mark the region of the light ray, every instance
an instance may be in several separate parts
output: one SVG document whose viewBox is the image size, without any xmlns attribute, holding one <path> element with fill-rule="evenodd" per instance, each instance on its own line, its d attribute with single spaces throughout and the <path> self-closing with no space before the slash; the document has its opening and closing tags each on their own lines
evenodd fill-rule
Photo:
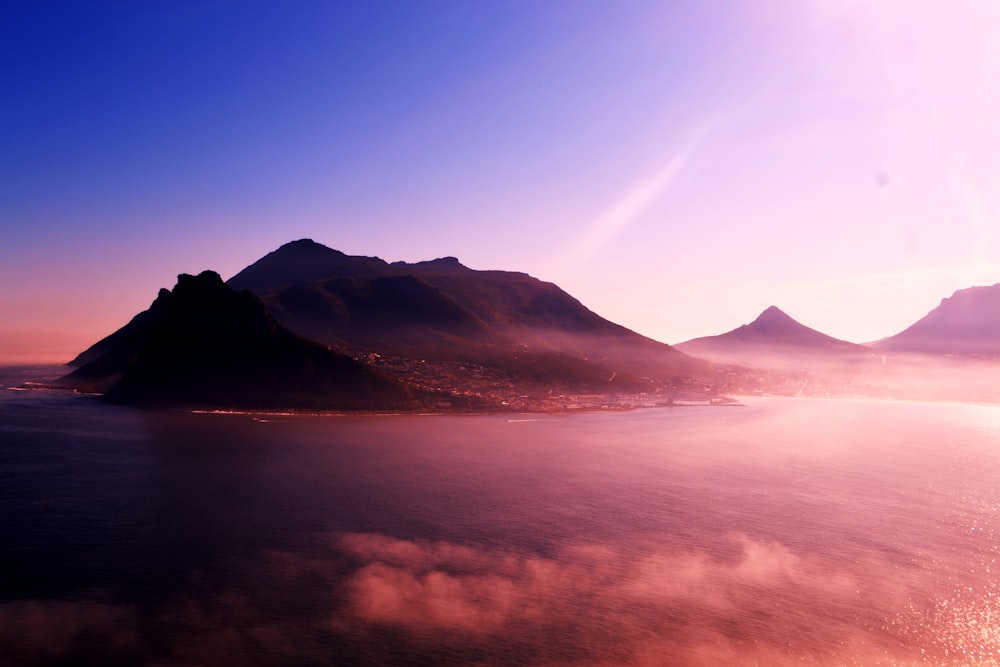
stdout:
<svg viewBox="0 0 1000 667">
<path fill-rule="evenodd" d="M 681 149 L 668 157 L 662 165 L 624 191 L 567 249 L 553 264 L 553 274 L 559 278 L 565 279 L 579 270 L 604 247 L 658 200 L 684 170 L 707 136 L 715 123 L 709 122 L 700 126 L 688 139 Z"/>
</svg>

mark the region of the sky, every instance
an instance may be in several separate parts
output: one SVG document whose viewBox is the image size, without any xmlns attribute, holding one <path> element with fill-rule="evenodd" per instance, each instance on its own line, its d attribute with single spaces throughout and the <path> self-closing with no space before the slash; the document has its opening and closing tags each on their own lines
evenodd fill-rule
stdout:
<svg viewBox="0 0 1000 667">
<path fill-rule="evenodd" d="M 992 0 L 819 0 L 648 1 L 260 2 L 253 0 L 132 0 L 80 2 L 10 0 L 0 10 L 0 362 L 65 361 L 148 306 L 160 287 L 172 287 L 178 274 L 214 269 L 226 278 L 288 241 L 306 237 L 347 253 L 411 262 L 453 255 L 470 268 L 516 270 L 556 283 L 596 313 L 668 344 L 723 332 L 752 320 L 772 303 L 810 327 L 858 343 L 898 333 L 959 288 L 1000 282 L 1000 32 L 1000 4 Z"/>
</svg>

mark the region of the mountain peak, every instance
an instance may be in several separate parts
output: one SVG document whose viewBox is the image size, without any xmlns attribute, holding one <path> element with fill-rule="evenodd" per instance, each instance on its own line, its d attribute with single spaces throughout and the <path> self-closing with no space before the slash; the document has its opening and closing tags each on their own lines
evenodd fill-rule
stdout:
<svg viewBox="0 0 1000 667">
<path fill-rule="evenodd" d="M 793 350 L 804 351 L 809 350 L 842 353 L 860 353 L 864 349 L 858 345 L 837 339 L 803 325 L 772 304 L 767 308 L 752 322 L 720 335 L 694 339 L 677 345 L 682 351 L 695 355 L 721 353 L 734 354 L 741 350 L 753 350 L 755 355 L 762 346 L 786 351 Z"/>
<path fill-rule="evenodd" d="M 326 255 L 343 256 L 343 253 L 307 238 L 304 238 L 286 243 L 281 246 L 272 253 L 278 255 Z"/>
<path fill-rule="evenodd" d="M 161 307 L 153 307 L 108 338 L 96 358 L 66 377 L 73 386 L 107 389 L 103 396 L 112 402 L 153 406 L 339 409 L 398 409 L 418 407 L 419 402 L 407 386 L 364 364 L 296 334 L 276 322 L 260 300 L 252 294 L 235 292 L 212 270 L 195 275 L 181 274 L 173 290 L 160 292 Z"/>
<path fill-rule="evenodd" d="M 307 281 L 329 278 L 345 273 L 356 274 L 375 274 L 387 264 L 379 258 L 350 256 L 309 239 L 300 239 L 285 244 L 241 271 L 227 281 L 229 286 L 237 290 L 247 289 L 258 294 L 275 285 L 290 285 L 303 280 Z"/>
<path fill-rule="evenodd" d="M 761 334 L 770 336 L 777 335 L 788 335 L 809 329 L 772 304 L 767 308 L 752 322 L 742 328 Z"/>
<path fill-rule="evenodd" d="M 181 300 L 202 303 L 217 297 L 221 293 L 231 290 L 226 286 L 219 274 L 211 270 L 205 270 L 197 275 L 179 274 L 174 288 L 171 292 L 174 301 Z"/>
<path fill-rule="evenodd" d="M 793 323 L 797 324 L 797 322 L 778 307 L 771 305 L 764 310 L 754 321 L 752 324 L 781 323 L 786 324 Z"/>
<path fill-rule="evenodd" d="M 179 274 L 175 291 L 177 287 L 210 286 L 219 286 L 223 285 L 223 281 L 221 277 L 217 272 L 210 270 L 205 270 L 197 275 L 183 274 Z M 162 292 L 167 290 L 160 290 Z"/>
</svg>

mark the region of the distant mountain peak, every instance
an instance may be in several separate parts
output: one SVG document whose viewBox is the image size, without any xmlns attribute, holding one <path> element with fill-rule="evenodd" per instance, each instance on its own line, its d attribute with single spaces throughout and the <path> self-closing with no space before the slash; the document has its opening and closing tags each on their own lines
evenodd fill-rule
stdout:
<svg viewBox="0 0 1000 667">
<path fill-rule="evenodd" d="M 754 321 L 737 329 L 736 331 L 750 331 L 760 335 L 772 337 L 781 337 L 788 336 L 799 337 L 803 335 L 811 336 L 813 334 L 818 334 L 824 338 L 828 337 L 802 324 L 774 305 L 770 305 Z"/>
<path fill-rule="evenodd" d="M 754 321 L 723 334 L 693 339 L 675 346 L 687 353 L 697 355 L 710 355 L 714 353 L 736 354 L 741 350 L 753 350 L 755 354 L 762 346 L 785 350 L 812 351 L 820 351 L 840 353 L 857 353 L 865 351 L 863 347 L 831 337 L 802 324 L 774 305 L 770 305 Z"/>
<path fill-rule="evenodd" d="M 770 305 L 748 326 L 761 325 L 801 325 L 786 313 L 774 305 Z"/>
</svg>

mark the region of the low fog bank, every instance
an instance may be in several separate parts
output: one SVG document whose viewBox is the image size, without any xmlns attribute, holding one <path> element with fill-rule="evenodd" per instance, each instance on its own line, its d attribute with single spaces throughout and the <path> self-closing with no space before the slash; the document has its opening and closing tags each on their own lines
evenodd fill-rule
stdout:
<svg viewBox="0 0 1000 667">
<path fill-rule="evenodd" d="M 331 537 L 327 555 L 309 558 L 284 552 L 267 552 L 254 563 L 260 590 L 216 590 L 202 577 L 153 612 L 103 600 L 30 600 L 0 604 L 0 658 L 13 664 L 124 664 L 131 661 L 152 665 L 406 664 L 557 665 L 866 665 L 981 664 L 997 655 L 1000 645 L 977 626 L 992 619 L 983 600 L 1000 592 L 994 583 L 958 596 L 946 589 L 936 590 L 874 554 L 860 561 L 796 551 L 782 544 L 731 534 L 732 554 L 718 555 L 694 548 L 629 553 L 605 546 L 569 545 L 548 556 L 442 542 L 402 540 L 374 532 Z"/>
<path fill-rule="evenodd" d="M 730 384 L 736 391 L 751 395 L 806 396 L 848 396 L 899 399 L 987 402 L 1000 402 L 1000 357 L 949 356 L 897 353 L 879 353 L 842 355 L 812 354 L 794 350 L 781 350 L 769 346 L 752 352 L 726 355 L 717 353 L 704 358 L 723 367 L 732 377 Z"/>
</svg>

